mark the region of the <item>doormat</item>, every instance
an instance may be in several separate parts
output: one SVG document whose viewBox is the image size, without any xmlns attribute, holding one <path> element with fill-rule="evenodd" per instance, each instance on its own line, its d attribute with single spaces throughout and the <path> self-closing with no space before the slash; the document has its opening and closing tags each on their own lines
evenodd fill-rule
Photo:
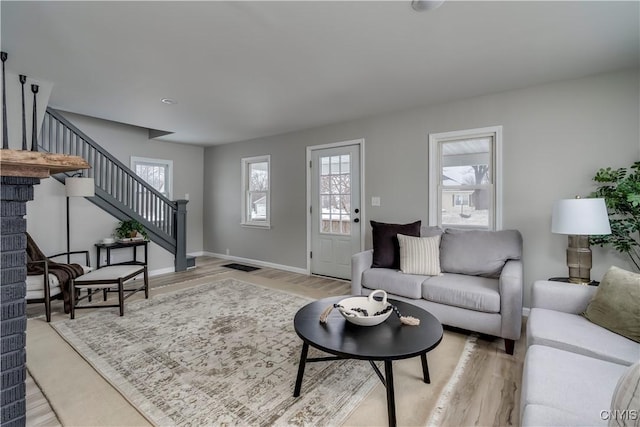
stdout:
<svg viewBox="0 0 640 427">
<path fill-rule="evenodd" d="M 259 267 L 255 267 L 247 265 L 236 263 L 229 263 L 231 264 L 226 264 L 221 267 L 225 267 L 242 271 L 246 272 L 250 272 L 261 269 Z"/>
</svg>

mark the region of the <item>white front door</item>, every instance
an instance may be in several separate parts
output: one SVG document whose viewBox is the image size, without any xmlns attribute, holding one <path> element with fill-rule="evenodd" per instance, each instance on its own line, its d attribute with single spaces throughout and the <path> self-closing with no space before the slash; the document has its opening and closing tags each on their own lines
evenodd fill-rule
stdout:
<svg viewBox="0 0 640 427">
<path fill-rule="evenodd" d="M 356 144 L 322 149 L 311 149 L 311 257 L 310 261 L 311 273 L 346 279 L 351 279 L 351 256 L 361 250 L 361 236 L 362 230 L 360 196 L 360 145 Z"/>
</svg>

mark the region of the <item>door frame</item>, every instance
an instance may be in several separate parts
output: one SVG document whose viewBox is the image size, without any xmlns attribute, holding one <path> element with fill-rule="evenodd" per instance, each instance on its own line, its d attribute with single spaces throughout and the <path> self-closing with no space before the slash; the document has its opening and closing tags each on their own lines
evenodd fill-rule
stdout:
<svg viewBox="0 0 640 427">
<path fill-rule="evenodd" d="M 365 203 L 365 146 L 365 138 L 310 146 L 306 146 L 306 191 L 307 195 L 306 200 L 307 206 L 306 210 L 307 220 L 307 248 L 306 252 L 307 266 L 306 268 L 307 274 L 311 274 L 311 259 L 310 255 L 311 251 L 312 227 L 312 217 L 311 213 L 312 195 L 311 181 L 313 178 L 311 172 L 312 151 L 335 148 L 346 146 L 355 145 L 359 146 L 360 167 L 360 225 L 361 229 L 360 238 L 360 250 L 364 250 L 365 238 L 365 234 L 364 219 L 366 218 Z"/>
</svg>

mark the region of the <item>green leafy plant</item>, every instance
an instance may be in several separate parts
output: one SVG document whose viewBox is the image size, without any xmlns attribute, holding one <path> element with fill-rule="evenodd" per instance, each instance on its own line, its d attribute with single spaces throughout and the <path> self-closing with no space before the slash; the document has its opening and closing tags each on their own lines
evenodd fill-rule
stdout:
<svg viewBox="0 0 640 427">
<path fill-rule="evenodd" d="M 117 228 L 116 227 L 115 232 L 118 238 L 128 238 L 135 237 L 137 233 L 141 234 L 145 239 L 149 239 L 147 233 L 144 227 L 141 223 L 133 219 L 129 219 L 131 220 L 120 221 Z"/>
<path fill-rule="evenodd" d="M 620 252 L 628 255 L 638 271 L 640 271 L 640 160 L 628 168 L 613 169 L 609 167 L 599 169 L 593 179 L 597 183 L 601 184 L 592 195 L 592 197 L 601 197 L 605 199 L 608 210 L 612 234 L 600 236 L 594 236 L 590 238 L 591 243 L 601 246 L 610 245 Z"/>
</svg>

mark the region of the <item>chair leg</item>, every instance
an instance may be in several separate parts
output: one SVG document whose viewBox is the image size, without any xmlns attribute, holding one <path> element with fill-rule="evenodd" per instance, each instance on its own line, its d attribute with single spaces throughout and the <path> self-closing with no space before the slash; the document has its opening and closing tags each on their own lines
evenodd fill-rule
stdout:
<svg viewBox="0 0 640 427">
<path fill-rule="evenodd" d="M 46 321 L 49 322 L 51 321 L 51 315 L 50 294 L 50 286 L 48 274 L 44 277 L 44 291 L 45 309 Z"/>
<path fill-rule="evenodd" d="M 75 319 L 75 306 L 76 302 L 75 300 L 76 298 L 76 294 L 75 283 L 73 279 L 70 282 L 70 293 L 69 291 L 70 297 L 70 317 L 71 319 Z"/>
<path fill-rule="evenodd" d="M 505 349 L 507 354 L 512 355 L 514 354 L 514 351 L 515 341 L 510 339 L 505 339 Z"/>
</svg>

